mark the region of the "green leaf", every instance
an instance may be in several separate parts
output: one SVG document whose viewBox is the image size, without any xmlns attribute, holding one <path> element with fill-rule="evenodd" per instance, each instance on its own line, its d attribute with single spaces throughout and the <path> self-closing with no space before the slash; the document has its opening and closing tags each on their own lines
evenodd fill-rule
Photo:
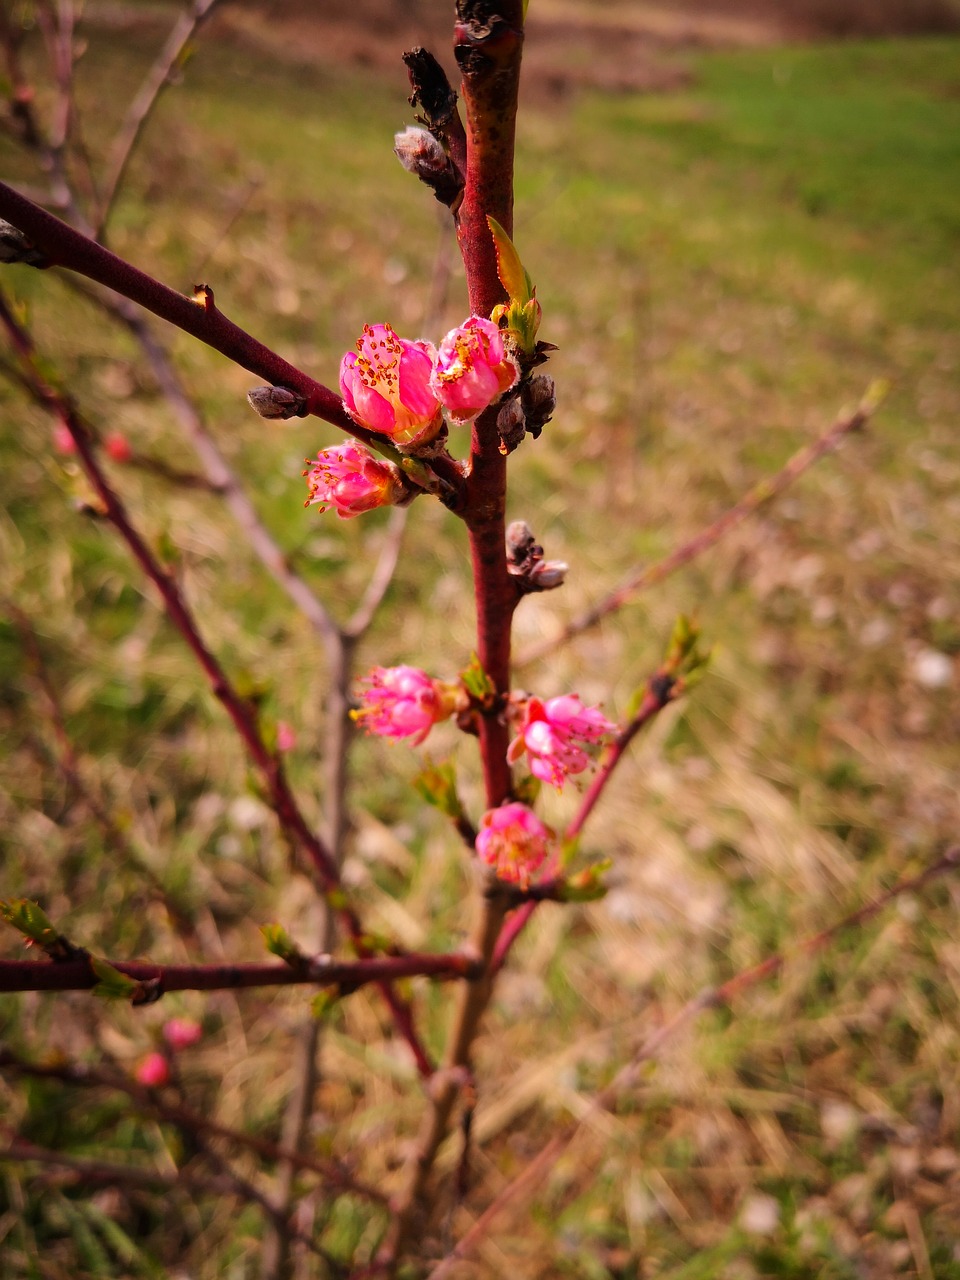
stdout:
<svg viewBox="0 0 960 1280">
<path fill-rule="evenodd" d="M 522 306 L 530 300 L 533 294 L 530 278 L 523 266 L 514 244 L 502 226 L 493 218 L 488 215 L 487 220 L 494 242 L 496 252 L 498 276 L 510 299 Z"/>
<path fill-rule="evenodd" d="M 574 874 L 565 881 L 561 895 L 561 900 L 567 902 L 582 902 L 595 901 L 603 898 L 608 890 L 602 878 L 612 865 L 612 859 L 607 858 Z"/>
<path fill-rule="evenodd" d="M 469 694 L 476 700 L 483 703 L 492 699 L 496 693 L 496 687 L 481 665 L 478 655 L 474 652 L 471 656 L 471 661 L 468 667 L 460 672 L 461 679 Z"/>
<path fill-rule="evenodd" d="M 260 927 L 268 950 L 292 967 L 297 967 L 304 963 L 305 957 L 283 926 L 278 923 L 272 923 Z"/>
<path fill-rule="evenodd" d="M 413 785 L 424 800 L 452 819 L 457 820 L 463 817 L 463 809 L 456 788 L 456 777 L 454 767 L 449 761 L 438 765 L 430 763 L 413 781 Z"/>
<path fill-rule="evenodd" d="M 77 947 L 55 928 L 38 903 L 27 899 L 13 900 L 0 900 L 0 916 L 27 938 L 31 944 L 40 946 L 52 961 L 64 961 L 72 959 L 82 954 L 82 950 Z"/>
<path fill-rule="evenodd" d="M 93 994 L 101 998 L 114 999 L 134 1000 L 142 988 L 142 984 L 111 966 L 106 960 L 91 956 L 88 962 L 100 981 L 93 988 Z"/>
<path fill-rule="evenodd" d="M 340 997 L 338 988 L 334 986 L 319 991 L 311 1000 L 311 1013 L 318 1020 L 329 1020 L 339 1007 Z"/>
</svg>

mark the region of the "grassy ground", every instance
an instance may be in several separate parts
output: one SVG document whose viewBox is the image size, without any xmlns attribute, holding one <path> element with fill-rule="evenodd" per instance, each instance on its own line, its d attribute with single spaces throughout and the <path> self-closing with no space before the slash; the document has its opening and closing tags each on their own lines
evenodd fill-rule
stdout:
<svg viewBox="0 0 960 1280">
<path fill-rule="evenodd" d="M 717 649 L 711 677 L 636 748 L 585 843 L 616 861 L 610 897 L 585 911 L 544 910 L 525 939 L 478 1050 L 477 1185 L 448 1223 L 454 1236 L 649 1030 L 698 990 L 837 918 L 957 840 L 960 700 L 960 508 L 955 424 L 960 403 L 960 44 L 928 41 L 702 54 L 690 60 L 691 88 L 654 96 L 583 96 L 528 112 L 521 127 L 516 238 L 544 305 L 561 408 L 541 440 L 516 455 L 510 506 L 573 571 L 564 592 L 524 602 L 517 647 L 540 640 L 632 567 L 687 538 L 883 376 L 894 388 L 874 426 L 718 550 L 521 679 L 544 695 L 569 687 L 617 712 L 656 662 L 677 611 L 694 612 Z M 941 884 L 695 1028 L 614 1115 L 588 1125 L 529 1210 L 500 1224 L 470 1275 L 621 1277 L 959 1277 L 960 1164 L 957 885 Z M 51 453 L 49 424 L 3 387 L 0 457 L 2 591 L 31 617 L 89 780 L 198 935 L 186 940 L 49 763 L 54 733 L 14 625 L 1 623 L 0 840 L 5 895 L 36 895 L 75 939 L 114 956 L 259 958 L 258 924 L 278 917 L 309 946 L 317 915 L 214 703 L 109 531 L 75 509 L 83 490 L 69 463 Z M 150 127 L 115 228 L 115 248 L 179 287 L 205 277 L 227 312 L 327 382 L 364 321 L 385 319 L 418 336 L 442 230 L 433 206 L 390 156 L 390 134 L 408 120 L 403 79 L 267 62 L 223 41 L 202 51 Z M 117 479 L 151 536 L 168 549 L 219 653 L 262 685 L 268 712 L 296 726 L 293 775 L 312 814 L 323 811 L 313 752 L 322 741 L 323 661 L 310 634 L 243 550 L 217 502 L 123 471 Z M 141 1203 L 50 1187 L 9 1166 L 0 1199 L 4 1276 L 255 1276 L 260 1219 L 227 1204 Z M 409 944 L 443 946 L 460 936 L 467 873 L 454 839 L 409 799 L 414 753 L 363 741 L 355 763 L 357 820 L 348 871 L 373 925 Z M 384 532 L 380 518 L 344 523 L 302 511 L 301 458 L 334 438 L 316 420 L 269 428 L 245 408 L 249 377 L 180 337 L 176 351 L 222 445 L 250 479 L 265 519 L 343 617 Z M 386 1184 L 418 1112 L 405 1059 L 386 1034 L 375 998 L 348 1000 L 331 1034 L 313 1138 Z M 9 276 L 58 368 L 94 419 L 171 462 L 186 463 L 167 410 L 129 347 L 54 278 L 15 270 Z M 186 1067 L 187 1093 L 227 1122 L 277 1132 L 301 1002 L 282 996 L 182 998 L 176 1010 L 204 1017 L 207 1036 Z M 361 658 L 455 672 L 472 644 L 463 536 L 442 511 L 418 502 L 388 613 Z M 161 1164 L 176 1137 L 129 1120 L 113 1102 L 8 1082 L 1 1096 L 7 1122 L 46 1145 Z M 4 999 L 2 1034 L 31 1050 L 136 1063 L 170 1010 L 114 1011 L 76 997 Z M 140 75 L 141 49 L 110 36 L 91 41 L 82 78 L 94 154 Z M 367 1251 L 379 1227 L 356 1207 L 317 1207 L 330 1248 Z M 463 316 L 462 282 L 455 272 L 433 339 Z M 420 995 L 438 1045 L 447 1019 L 444 992 Z M 3 142 L 5 173 L 30 177 Z"/>
</svg>

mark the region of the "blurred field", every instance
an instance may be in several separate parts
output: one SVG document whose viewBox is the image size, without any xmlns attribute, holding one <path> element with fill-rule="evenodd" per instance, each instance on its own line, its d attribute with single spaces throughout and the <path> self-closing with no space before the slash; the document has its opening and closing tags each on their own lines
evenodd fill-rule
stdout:
<svg viewBox="0 0 960 1280">
<path fill-rule="evenodd" d="M 710 677 L 638 745 L 585 839 L 586 851 L 615 858 L 611 895 L 589 910 L 543 909 L 520 949 L 478 1051 L 477 1184 L 447 1225 L 453 1239 L 625 1057 L 632 1043 L 700 989 L 826 925 L 930 860 L 960 833 L 960 456 L 960 43 L 931 39 L 669 53 L 676 87 L 653 94 L 531 91 L 520 131 L 516 240 L 542 299 L 561 403 L 554 423 L 515 456 L 510 507 L 572 571 L 564 591 L 525 601 L 518 616 L 518 650 L 542 639 L 632 568 L 685 540 L 885 376 L 894 390 L 874 425 L 719 548 L 520 680 L 546 696 L 571 687 L 616 714 L 655 665 L 678 611 L 694 613 L 717 652 Z M 725 1279 L 960 1278 L 960 950 L 955 935 L 960 886 L 945 881 L 722 1013 L 706 1015 L 615 1115 L 586 1128 L 529 1211 L 501 1223 L 469 1276 Z M 74 940 L 115 957 L 260 959 L 259 924 L 278 918 L 307 948 L 316 941 L 317 908 L 256 792 L 220 711 L 109 529 L 76 509 L 86 495 L 71 463 L 52 452 L 50 425 L 0 382 L 0 592 L 30 616 L 91 789 L 115 816 L 196 936 L 187 939 L 52 766 L 55 732 L 16 627 L 0 620 L 0 842 L 4 896 L 34 895 Z M 404 74 L 258 54 L 248 34 L 207 40 L 150 125 L 115 226 L 114 248 L 178 288 L 206 278 L 224 311 L 326 382 L 368 319 L 419 337 L 445 229 L 433 203 L 393 160 L 392 133 L 410 120 Z M 216 650 L 262 690 L 265 711 L 297 729 L 291 771 L 312 817 L 324 808 L 313 752 L 323 740 L 323 656 L 308 629 L 246 553 L 217 501 L 117 467 L 115 480 L 178 572 Z M 167 998 L 160 1009 L 107 1009 L 84 996 L 3 998 L 0 1033 L 26 1051 L 135 1064 L 171 1012 L 203 1017 L 207 1034 L 184 1068 L 188 1096 L 226 1122 L 277 1135 L 303 1000 L 289 994 Z M 57 1189 L 7 1165 L 0 1191 L 0 1276 L 256 1276 L 260 1217 L 224 1202 L 145 1201 L 135 1213 L 115 1193 Z M 243 398 L 253 379 L 176 334 L 179 363 L 270 527 L 342 618 L 359 595 L 385 526 L 378 514 L 349 523 L 303 511 L 302 458 L 337 438 L 315 419 L 275 428 L 254 418 Z M 410 799 L 415 752 L 361 741 L 354 763 L 356 818 L 347 875 L 373 926 L 407 944 L 443 948 L 460 939 L 468 874 L 454 836 Z M 312 1139 L 388 1185 L 419 1112 L 409 1066 L 374 997 L 346 1000 L 330 1034 Z M 8 275 L 51 359 L 94 421 L 178 466 L 191 465 L 163 401 L 129 345 L 54 276 L 13 268 Z M 405 554 L 384 615 L 360 660 L 413 662 L 453 675 L 470 653 L 471 619 L 463 531 L 424 500 L 413 506 Z M 41 1145 L 160 1166 L 179 1146 L 172 1131 L 130 1121 L 114 1100 L 10 1081 L 0 1091 L 4 1121 Z M 110 26 L 94 30 L 79 73 L 87 146 L 97 156 L 146 66 L 152 45 Z M 327 1248 L 366 1255 L 380 1228 L 358 1205 L 312 1205 Z M 463 285 L 456 268 L 429 338 L 463 318 Z M 417 989 L 437 1045 L 446 1024 L 446 992 Z M 37 180 L 4 138 L 0 152 L 9 179 Z M 478 808 L 469 746 L 460 748 L 469 802 Z M 569 807 L 546 796 L 546 816 L 559 823 Z"/>
</svg>

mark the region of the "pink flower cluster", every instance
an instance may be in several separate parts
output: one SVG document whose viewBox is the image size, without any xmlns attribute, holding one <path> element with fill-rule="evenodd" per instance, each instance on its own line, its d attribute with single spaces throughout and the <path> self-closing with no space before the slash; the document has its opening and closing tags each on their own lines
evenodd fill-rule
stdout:
<svg viewBox="0 0 960 1280">
<path fill-rule="evenodd" d="M 493 868 L 498 878 L 511 883 L 517 883 L 523 889 L 528 888 L 533 874 L 540 868 L 546 859 L 555 836 L 526 805 L 518 802 L 511 802 L 488 811 L 482 817 L 475 844 L 479 859 Z"/>
<path fill-rule="evenodd" d="M 433 725 L 449 717 L 465 705 L 466 699 L 461 687 L 433 679 L 421 670 L 410 666 L 402 665 L 391 668 L 376 667 L 360 682 L 361 707 L 352 713 L 355 720 L 363 725 L 369 733 L 394 739 L 413 737 L 413 745 L 419 745 L 426 737 Z"/>
<path fill-rule="evenodd" d="M 429 442 L 441 430 L 445 408 L 455 422 L 466 422 L 479 414 L 519 379 L 519 368 L 514 358 L 505 350 L 500 329 L 492 321 L 473 315 L 443 338 L 438 351 L 430 343 L 399 338 L 389 324 L 366 325 L 354 351 L 344 354 L 340 369 L 340 388 L 347 411 L 361 426 L 390 437 L 400 446 L 417 446 Z"/>
<path fill-rule="evenodd" d="M 191 1047 L 200 1041 L 203 1033 L 201 1025 L 192 1019 L 175 1017 L 167 1021 L 162 1028 L 162 1035 L 167 1047 L 165 1051 L 154 1051 L 149 1053 L 141 1060 L 134 1073 L 135 1078 L 140 1084 L 152 1088 L 160 1088 L 169 1082 L 170 1078 L 171 1055 Z"/>
<path fill-rule="evenodd" d="M 341 361 L 339 383 L 345 409 L 358 425 L 387 438 L 404 451 L 415 452 L 434 441 L 444 427 L 443 409 L 459 424 L 471 420 L 519 380 L 519 365 L 505 349 L 500 329 L 491 321 L 474 315 L 446 335 L 438 349 L 426 342 L 400 338 L 389 324 L 366 325 L 354 351 L 347 352 Z M 308 481 L 310 495 L 305 505 L 318 505 L 321 512 L 332 507 L 342 519 L 401 501 L 406 494 L 398 468 L 378 458 L 362 444 L 349 442 L 319 451 L 316 462 L 303 472 Z"/>
<path fill-rule="evenodd" d="M 566 694 L 544 702 L 534 697 L 529 698 L 524 705 L 518 736 L 512 741 L 508 750 L 508 761 L 516 764 L 526 753 L 531 774 L 561 790 L 567 775 L 581 773 L 589 766 L 590 759 L 583 747 L 597 743 L 616 732 L 616 726 L 606 719 L 598 708 L 585 706 L 576 694 Z"/>
</svg>

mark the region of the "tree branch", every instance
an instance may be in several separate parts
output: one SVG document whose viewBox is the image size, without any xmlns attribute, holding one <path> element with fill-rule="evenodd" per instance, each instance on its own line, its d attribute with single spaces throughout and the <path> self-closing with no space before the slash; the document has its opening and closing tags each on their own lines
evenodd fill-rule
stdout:
<svg viewBox="0 0 960 1280">
<path fill-rule="evenodd" d="M 102 240 L 129 162 L 145 125 L 156 105 L 163 90 L 169 83 L 187 45 L 210 15 L 219 0 L 193 0 L 178 17 L 161 51 L 129 106 L 112 145 L 108 168 L 101 195 L 101 209 L 94 237 L 98 241 Z"/>
<path fill-rule="evenodd" d="M 619 609 L 640 592 L 662 581 L 697 558 L 735 528 L 778 496 L 824 456 L 838 448 L 845 437 L 862 429 L 880 404 L 884 392 L 878 388 L 870 388 L 855 411 L 840 416 L 822 436 L 793 455 L 778 473 L 758 482 L 739 501 L 691 539 L 654 564 L 637 569 L 618 587 L 564 627 L 558 636 L 533 647 L 518 657 L 516 666 L 523 667 L 543 658 Z"/>
</svg>

